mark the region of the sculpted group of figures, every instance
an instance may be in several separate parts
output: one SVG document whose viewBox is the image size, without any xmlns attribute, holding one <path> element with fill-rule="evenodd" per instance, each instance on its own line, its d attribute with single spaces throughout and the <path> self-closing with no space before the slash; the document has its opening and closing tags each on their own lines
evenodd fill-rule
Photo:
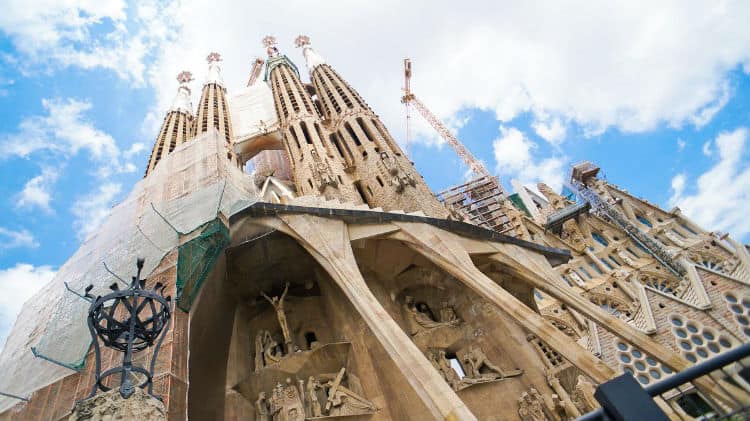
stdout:
<svg viewBox="0 0 750 421">
<path fill-rule="evenodd" d="M 260 392 L 255 404 L 256 410 L 256 421 L 302 421 L 308 419 L 368 414 L 374 412 L 378 409 L 369 401 L 343 385 L 345 368 L 343 368 L 334 376 L 309 377 L 306 384 L 302 379 L 295 385 L 290 378 L 286 378 L 286 384 L 278 383 L 271 393 Z"/>
<path fill-rule="evenodd" d="M 441 373 L 446 381 L 454 390 L 458 391 L 475 384 L 484 383 L 522 375 L 524 371 L 519 369 L 508 370 L 504 370 L 490 362 L 485 354 L 479 347 L 472 346 L 461 353 L 461 366 L 466 373 L 462 378 L 454 368 L 453 368 L 445 350 L 433 350 L 430 356 L 430 360 L 435 368 Z"/>
<path fill-rule="evenodd" d="M 454 309 L 447 302 L 443 302 L 443 306 L 439 311 L 437 319 L 424 303 L 416 304 L 412 296 L 406 296 L 404 300 L 404 309 L 408 319 L 410 333 L 413 335 L 426 331 L 441 327 L 456 327 L 462 323 L 456 314 Z"/>
<path fill-rule="evenodd" d="M 521 394 L 518 400 L 518 413 L 522 420 L 537 421 L 558 421 L 566 419 L 575 419 L 586 413 L 600 407 L 594 396 L 595 387 L 588 379 L 581 375 L 577 377 L 575 389 L 572 395 L 567 393 L 556 376 L 548 374 L 548 382 L 556 393 L 549 395 L 542 395 L 536 388 L 532 387 Z"/>
</svg>

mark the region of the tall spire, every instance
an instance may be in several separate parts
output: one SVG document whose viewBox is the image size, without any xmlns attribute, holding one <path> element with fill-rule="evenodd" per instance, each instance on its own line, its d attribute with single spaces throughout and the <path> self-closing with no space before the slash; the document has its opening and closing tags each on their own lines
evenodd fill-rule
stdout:
<svg viewBox="0 0 750 421">
<path fill-rule="evenodd" d="M 207 57 L 208 67 L 205 81 L 203 86 L 193 131 L 195 136 L 208 131 L 213 127 L 218 130 L 221 135 L 226 141 L 228 158 L 234 161 L 235 155 L 232 146 L 233 133 L 230 113 L 226 97 L 226 89 L 224 83 L 220 65 L 221 55 L 216 52 L 211 52 Z"/>
<path fill-rule="evenodd" d="M 324 130 L 323 123 L 310 95 L 300 80 L 299 73 L 293 63 L 276 48 L 275 38 L 268 36 L 263 39 L 263 44 L 267 49 L 268 56 L 265 79 L 270 83 L 284 144 L 292 169 L 294 181 L 299 195 L 322 195 L 329 199 L 335 198 L 360 204 L 362 200 L 358 195 L 354 185 L 348 179 L 341 161 L 335 158 L 333 147 Z"/>
<path fill-rule="evenodd" d="M 311 72 L 319 65 L 325 64 L 325 61 L 311 46 L 309 37 L 305 35 L 299 35 L 295 40 L 295 46 L 299 48 L 303 48 L 303 54 L 305 58 L 307 67 L 310 73 Z"/>
<path fill-rule="evenodd" d="M 193 80 L 191 72 L 183 71 L 177 77 L 178 82 L 180 83 L 174 100 L 165 117 L 153 148 L 145 174 L 146 177 L 156 166 L 161 159 L 173 151 L 178 145 L 186 142 L 191 139 L 193 117 L 192 113 L 191 92 L 188 83 Z"/>
<path fill-rule="evenodd" d="M 430 216 L 445 217 L 448 211 L 435 197 L 424 180 L 405 156 L 399 146 L 378 117 L 370 108 L 358 92 L 350 85 L 310 47 L 310 38 L 301 34 L 296 40 L 296 45 L 302 48 L 306 58 L 311 80 L 325 116 L 326 126 L 331 132 L 330 138 L 341 160 L 349 171 L 365 202 L 372 207 L 381 207 L 386 210 L 421 211 Z"/>
</svg>

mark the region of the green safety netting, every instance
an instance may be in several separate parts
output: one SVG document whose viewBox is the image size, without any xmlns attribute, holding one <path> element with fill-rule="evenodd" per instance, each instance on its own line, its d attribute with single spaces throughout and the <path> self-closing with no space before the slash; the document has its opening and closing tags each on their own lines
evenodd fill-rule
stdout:
<svg viewBox="0 0 750 421">
<path fill-rule="evenodd" d="M 204 226 L 199 236 L 179 246 L 177 269 L 177 293 L 178 297 L 177 304 L 180 309 L 187 312 L 190 308 L 209 272 L 220 253 L 229 242 L 229 231 L 221 220 L 215 219 Z"/>
<path fill-rule="evenodd" d="M 107 219 L 58 270 L 53 280 L 24 305 L 0 355 L 0 392 L 27 397 L 36 390 L 82 368 L 91 343 L 86 320 L 89 303 L 80 297 L 87 285 L 95 286 L 91 292 L 94 296 L 108 293 L 110 284 L 129 281 L 135 274 L 137 257 L 146 258 L 142 274 L 147 277 L 161 263 L 176 264 L 178 273 L 178 304 L 181 309 L 188 310 L 216 259 L 229 241 L 229 233 L 220 216 L 226 220 L 240 204 L 257 200 L 257 191 L 250 177 L 227 161 L 224 139 L 215 132 L 211 132 L 182 145 L 164 158 L 149 176 L 137 184 L 125 200 L 113 207 Z M 18 401 L 0 396 L 0 413 Z M 164 262 L 164 258 L 175 258 L 174 262 Z M 177 249 L 176 257 L 169 252 Z"/>
</svg>

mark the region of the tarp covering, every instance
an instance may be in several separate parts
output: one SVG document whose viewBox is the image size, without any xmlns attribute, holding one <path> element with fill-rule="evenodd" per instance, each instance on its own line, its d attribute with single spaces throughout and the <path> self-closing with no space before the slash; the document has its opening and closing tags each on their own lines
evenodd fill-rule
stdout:
<svg viewBox="0 0 750 421">
<path fill-rule="evenodd" d="M 126 282 L 135 274 L 137 257 L 145 257 L 145 266 L 142 275 L 147 277 L 172 250 L 178 249 L 177 265 L 182 277 L 181 291 L 189 292 L 181 308 L 188 309 L 215 258 L 228 241 L 228 232 L 221 219 L 230 217 L 239 202 L 245 203 L 257 200 L 258 193 L 250 177 L 227 160 L 226 142 L 213 130 L 191 141 L 179 146 L 170 154 L 161 160 L 148 177 L 138 183 L 124 201 L 113 207 L 109 216 L 99 229 L 89 237 L 58 271 L 52 281 L 46 285 L 23 306 L 0 356 L 0 392 L 27 397 L 38 389 L 63 378 L 82 366 L 91 343 L 86 321 L 89 303 L 78 296 L 89 285 L 94 285 L 93 295 L 109 292 L 109 286 L 120 278 Z M 19 401 L 0 396 L 0 413 L 6 410 Z M 199 234 L 178 248 L 181 236 L 200 229 Z"/>
</svg>

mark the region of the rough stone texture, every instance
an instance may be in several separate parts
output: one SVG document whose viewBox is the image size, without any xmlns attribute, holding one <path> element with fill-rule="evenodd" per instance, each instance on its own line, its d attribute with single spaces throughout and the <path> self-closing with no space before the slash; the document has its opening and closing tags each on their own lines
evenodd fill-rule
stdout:
<svg viewBox="0 0 750 421">
<path fill-rule="evenodd" d="M 107 421 L 128 420 L 151 421 L 166 421 L 164 403 L 150 396 L 137 387 L 135 393 L 127 399 L 123 399 L 117 389 L 102 393 L 79 403 L 74 407 L 72 414 L 68 417 L 68 421 Z"/>
</svg>

